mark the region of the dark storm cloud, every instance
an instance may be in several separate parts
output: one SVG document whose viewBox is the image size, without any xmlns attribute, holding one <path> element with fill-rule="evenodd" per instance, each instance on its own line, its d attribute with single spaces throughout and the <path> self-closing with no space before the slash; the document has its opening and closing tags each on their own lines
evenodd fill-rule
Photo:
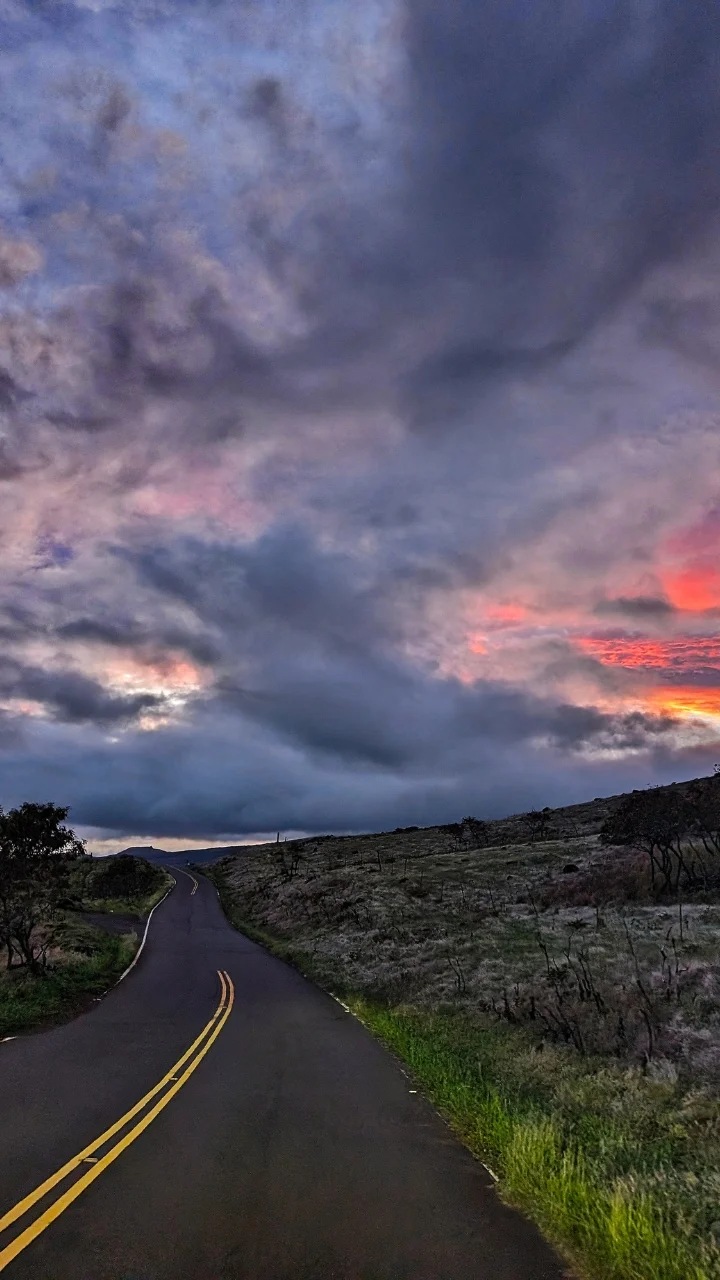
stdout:
<svg viewBox="0 0 720 1280">
<path fill-rule="evenodd" d="M 557 363 L 627 296 L 654 265 L 689 250 L 717 218 L 720 183 L 716 146 L 720 124 L 720 13 L 701 3 L 586 3 L 559 11 L 556 4 L 458 1 L 441 6 L 420 0 L 410 8 L 409 36 L 420 141 L 416 144 L 414 238 L 423 229 L 428 275 L 456 277 L 458 304 L 443 350 L 429 354 L 409 380 L 409 410 L 416 421 L 429 424 L 470 408 L 473 393 L 490 379 L 521 377 Z M 655 334 L 690 356 L 716 349 L 717 303 L 677 303 L 671 295 L 654 308 Z"/>
<path fill-rule="evenodd" d="M 620 597 L 602 600 L 596 604 L 594 611 L 598 616 L 611 615 L 618 615 L 641 619 L 657 619 L 661 620 L 670 616 L 677 612 L 676 607 L 663 597 L 636 596 L 634 597 Z"/>
<path fill-rule="evenodd" d="M 392 635 L 392 617 L 384 610 L 374 578 L 376 567 L 359 557 L 319 549 L 304 528 L 279 524 L 268 533 L 245 545 L 188 538 L 167 543 L 136 548 L 117 547 L 114 554 L 132 566 L 142 583 L 152 586 L 156 591 L 191 607 L 201 622 L 219 627 L 231 645 L 252 643 L 253 638 L 262 635 L 262 646 L 309 644 L 316 638 L 324 647 L 363 653 L 378 647 Z"/>
<path fill-rule="evenodd" d="M 713 756 L 707 749 L 688 762 L 664 744 L 662 735 L 636 759 L 591 762 L 569 757 L 548 740 L 538 748 L 488 739 L 462 740 L 461 749 L 448 756 L 440 739 L 432 765 L 420 760 L 401 768 L 358 763 L 322 753 L 314 754 L 278 739 L 276 733 L 239 718 L 200 714 L 192 725 L 173 726 L 148 734 L 128 734 L 118 741 L 65 739 L 63 726 L 31 726 L 24 753 L 8 758 L 3 780 L 6 800 L 11 804 L 29 795 L 58 796 L 71 805 L 71 821 L 93 827 L 127 832 L 130 813 L 134 831 L 149 835 L 221 838 L 272 830 L 341 831 L 391 828 L 411 821 L 426 824 L 454 820 L 468 811 L 492 817 L 546 803 L 564 803 L 644 785 L 710 769 Z M 625 727 L 623 742 L 632 738 L 632 725 Z"/>
<path fill-rule="evenodd" d="M 479 7 L 473 0 L 453 0 L 445 6 L 417 0 L 410 7 L 408 36 L 420 130 L 417 162 L 424 199 L 418 210 L 436 269 L 453 263 L 459 273 L 494 262 L 501 307 L 482 308 L 500 341 L 477 348 L 481 372 L 485 351 L 506 349 L 510 363 L 525 349 L 518 340 L 535 332 L 538 352 L 547 344 L 576 341 L 652 264 L 680 250 L 717 214 L 720 182 L 716 161 L 720 110 L 720 84 L 717 73 L 720 44 L 720 14 L 712 5 L 590 0 L 560 9 L 552 0 L 493 0 Z M 514 330 L 519 345 L 507 344 L 508 330 Z"/>
<path fill-rule="evenodd" d="M 97 432 L 112 426 L 115 420 L 110 416 L 74 414 L 62 411 L 51 411 L 45 415 L 48 422 L 54 425 L 74 431 L 91 432 Z"/>
<path fill-rule="evenodd" d="M 218 647 L 209 636 L 193 633 L 184 629 L 149 620 L 143 623 L 130 619 L 96 618 L 86 616 L 75 618 L 57 628 L 55 633 L 59 640 L 76 640 L 108 646 L 126 651 L 156 649 L 160 651 L 169 649 L 186 653 L 202 665 L 210 665 L 218 658 Z"/>
<path fill-rule="evenodd" d="M 287 527 L 243 546 L 192 541 L 120 551 L 144 584 L 192 609 L 198 621 L 221 638 L 213 697 L 219 716 L 231 710 L 265 730 L 272 730 L 312 755 L 331 756 L 335 761 L 401 771 L 422 767 L 442 770 L 480 744 L 508 749 L 540 739 L 569 752 L 601 743 L 626 749 L 652 745 L 675 726 L 670 718 L 607 715 L 592 708 L 564 705 L 502 684 L 479 680 L 468 684 L 411 666 L 398 654 L 398 620 L 389 586 L 361 559 L 318 548 L 303 531 Z M 581 667 L 617 683 L 618 674 L 606 673 L 599 663 L 559 648 L 554 663 L 565 671 Z"/>
<path fill-rule="evenodd" d="M 163 700 L 151 694 L 123 695 L 111 694 L 96 681 L 72 671 L 55 671 L 20 664 L 5 658 L 0 664 L 0 691 L 5 697 L 25 699 L 41 704 L 58 720 L 70 723 L 88 723 L 108 725 L 131 722 L 142 712 L 159 706 Z"/>
<path fill-rule="evenodd" d="M 270 662 L 255 671 L 251 688 L 235 688 L 228 681 L 217 689 L 223 704 L 237 707 L 247 718 L 277 730 L 309 752 L 330 753 L 335 759 L 403 770 L 421 767 L 443 769 L 474 747 L 511 749 L 540 739 L 560 750 L 574 752 L 584 748 L 649 749 L 677 725 L 672 718 L 636 714 L 610 715 L 589 707 L 560 704 L 492 682 L 478 681 L 468 686 L 451 679 L 440 680 L 410 675 L 398 665 L 370 662 L 354 667 L 328 657 L 319 668 L 298 663 L 290 669 Z"/>
<path fill-rule="evenodd" d="M 663 679 L 672 687 L 673 682 L 683 684 L 681 686 L 696 687 L 700 690 L 713 690 L 720 687 L 720 668 L 716 666 L 706 666 L 699 662 L 694 665 L 680 661 L 674 662 L 670 660 L 667 673 L 663 673 Z"/>
</svg>

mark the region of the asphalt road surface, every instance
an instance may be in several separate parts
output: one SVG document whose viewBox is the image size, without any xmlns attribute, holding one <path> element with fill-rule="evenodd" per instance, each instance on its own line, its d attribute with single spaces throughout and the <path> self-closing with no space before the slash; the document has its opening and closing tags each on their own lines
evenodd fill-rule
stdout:
<svg viewBox="0 0 720 1280">
<path fill-rule="evenodd" d="M 133 971 L 89 1012 L 63 1027 L 0 1044 L 0 1270 L 11 1280 L 560 1280 L 564 1268 L 531 1225 L 499 1202 L 487 1172 L 461 1147 L 391 1058 L 339 1004 L 227 925 L 211 883 L 176 871 L 178 885 L 154 914 L 142 956 Z"/>
</svg>

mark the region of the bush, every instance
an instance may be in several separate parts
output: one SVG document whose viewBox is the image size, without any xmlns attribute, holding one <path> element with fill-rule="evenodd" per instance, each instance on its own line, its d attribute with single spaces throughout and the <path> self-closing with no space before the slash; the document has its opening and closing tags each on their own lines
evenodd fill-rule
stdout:
<svg viewBox="0 0 720 1280">
<path fill-rule="evenodd" d="M 88 878 L 86 890 L 87 897 L 102 899 L 140 899 L 153 892 L 163 881 L 163 871 L 143 858 L 123 854 L 116 857 L 108 858 L 99 863 Z"/>
</svg>

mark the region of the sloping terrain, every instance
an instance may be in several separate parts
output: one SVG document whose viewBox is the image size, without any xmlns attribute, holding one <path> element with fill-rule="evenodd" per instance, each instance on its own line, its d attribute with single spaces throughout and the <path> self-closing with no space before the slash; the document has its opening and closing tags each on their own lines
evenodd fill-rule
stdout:
<svg viewBox="0 0 720 1280">
<path fill-rule="evenodd" d="M 652 887 L 648 857 L 638 848 L 603 843 L 600 830 L 627 798 L 612 798 L 485 823 L 470 819 L 448 826 L 255 846 L 218 862 L 211 871 L 233 917 L 354 1007 L 411 1066 L 475 1151 L 499 1165 L 508 1197 L 527 1208 L 590 1276 L 685 1280 L 720 1276 L 720 906 L 717 878 L 710 877 L 704 890 L 665 896 Z M 524 1173 L 513 1175 L 512 1155 L 530 1115 L 552 1138 L 553 1157 L 535 1155 Z M 482 1098 L 491 1085 L 508 1114 L 504 1137 L 485 1123 Z M 589 1186 L 586 1215 L 571 1206 L 581 1183 Z M 663 790 L 671 798 L 685 795 L 690 783 Z M 627 1240 L 619 1247 L 621 1213 L 626 1213 Z M 476 1089 L 474 1105 L 461 1091 Z"/>
</svg>

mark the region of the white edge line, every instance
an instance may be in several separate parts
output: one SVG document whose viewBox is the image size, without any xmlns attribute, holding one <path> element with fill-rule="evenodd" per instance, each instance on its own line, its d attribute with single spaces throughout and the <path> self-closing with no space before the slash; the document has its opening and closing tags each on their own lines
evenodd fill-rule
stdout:
<svg viewBox="0 0 720 1280">
<path fill-rule="evenodd" d="M 365 1025 L 359 1017 L 338 996 L 331 992 L 328 992 L 332 999 L 342 1007 L 346 1012 L 360 1021 L 363 1026 Z M 477 1161 L 490 1175 L 494 1182 L 494 1183 L 499 1184 L 500 1180 L 498 1176 L 491 1167 L 481 1160 Z M 411 1078 L 408 1072 L 404 1069 L 402 1065 L 398 1064 L 401 1072 L 406 1079 L 410 1079 Z M 441 1113 L 436 1111 L 441 1120 L 450 1128 L 449 1123 Z M 417 1089 L 410 1089 L 409 1092 L 415 1094 L 419 1092 Z M 457 1138 L 453 1130 L 451 1130 L 456 1138 Z M 458 1142 L 461 1142 L 458 1137 Z"/>
<path fill-rule="evenodd" d="M 365 1025 L 359 1017 L 338 997 L 333 992 L 328 992 L 333 1000 L 337 1002 L 347 1013 L 356 1018 L 363 1026 Z M 495 1183 L 499 1184 L 500 1178 L 491 1167 L 482 1160 L 477 1161 L 488 1172 Z M 411 1078 L 409 1074 L 399 1062 L 400 1073 L 407 1079 Z M 443 1122 L 450 1128 L 449 1123 L 441 1113 L 436 1110 L 436 1113 Z M 410 1089 L 409 1093 L 416 1094 L 420 1091 L 416 1089 Z M 451 1128 L 451 1130 L 459 1143 L 461 1141 Z"/>
<path fill-rule="evenodd" d="M 355 1016 L 350 1008 L 340 999 L 335 995 L 330 992 L 327 994 L 330 994 L 332 999 L 336 1001 L 346 1012 L 352 1016 Z"/>
<path fill-rule="evenodd" d="M 131 971 L 137 963 L 145 945 L 151 920 L 154 913 L 165 900 L 177 883 L 174 877 L 168 872 L 171 876 L 173 883 L 167 890 L 163 897 L 152 909 L 147 919 L 143 936 L 140 946 L 133 959 L 126 969 L 117 980 L 113 987 L 117 986 Z"/>
</svg>

